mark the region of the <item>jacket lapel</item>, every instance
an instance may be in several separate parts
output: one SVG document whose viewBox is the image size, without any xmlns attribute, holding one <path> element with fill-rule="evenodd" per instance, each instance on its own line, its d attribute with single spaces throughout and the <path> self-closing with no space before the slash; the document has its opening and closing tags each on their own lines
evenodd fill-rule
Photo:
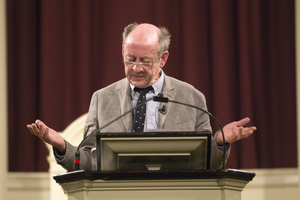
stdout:
<svg viewBox="0 0 300 200">
<path fill-rule="evenodd" d="M 176 95 L 176 92 L 175 87 L 171 79 L 166 74 L 165 77 L 163 89 L 163 95 L 169 99 L 173 100 Z M 160 108 L 161 109 L 162 109 L 164 105 L 166 108 L 166 113 L 164 114 L 159 112 L 158 128 L 161 129 L 162 129 L 167 117 L 170 112 L 172 105 L 172 103 L 161 103 Z"/>
<path fill-rule="evenodd" d="M 118 92 L 120 103 L 121 114 L 123 114 L 131 109 L 131 92 L 129 83 L 127 79 L 125 77 L 122 82 L 121 80 L 118 90 Z M 131 132 L 132 122 L 132 113 L 129 113 L 120 119 L 123 124 L 125 130 L 123 131 L 127 132 Z"/>
</svg>

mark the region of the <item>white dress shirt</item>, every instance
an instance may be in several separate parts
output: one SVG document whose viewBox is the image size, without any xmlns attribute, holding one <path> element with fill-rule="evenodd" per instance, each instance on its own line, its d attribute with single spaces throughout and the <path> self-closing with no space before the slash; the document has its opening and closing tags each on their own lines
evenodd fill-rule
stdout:
<svg viewBox="0 0 300 200">
<path fill-rule="evenodd" d="M 146 131 L 148 129 L 157 129 L 158 127 L 158 114 L 159 110 L 160 102 L 152 101 L 150 101 L 146 103 L 146 114 L 144 127 L 144 131 Z M 164 81 L 164 73 L 162 69 L 161 68 L 159 73 L 161 74 L 161 75 L 159 79 L 152 85 L 153 89 L 154 90 L 152 90 L 146 94 L 146 100 L 150 99 L 151 98 L 155 95 L 157 95 L 162 92 Z M 136 106 L 139 96 L 139 92 L 135 91 L 134 90 L 135 85 L 134 87 L 130 82 L 131 91 L 131 95 L 132 99 L 131 104 L 132 108 Z"/>
</svg>

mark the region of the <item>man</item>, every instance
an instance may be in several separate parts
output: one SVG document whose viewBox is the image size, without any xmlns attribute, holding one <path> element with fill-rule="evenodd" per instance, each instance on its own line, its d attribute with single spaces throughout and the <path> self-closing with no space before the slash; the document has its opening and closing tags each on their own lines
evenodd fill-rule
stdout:
<svg viewBox="0 0 300 200">
<path fill-rule="evenodd" d="M 104 125 L 113 119 L 129 110 L 136 105 L 139 97 L 140 90 L 146 88 L 151 88 L 145 95 L 147 100 L 148 99 L 160 93 L 172 100 L 182 102 L 196 106 L 201 108 L 207 110 L 204 95 L 192 86 L 186 83 L 165 75 L 162 69 L 166 64 L 169 54 L 168 50 L 170 42 L 170 35 L 166 28 L 159 28 L 150 24 L 139 24 L 134 23 L 129 25 L 124 29 L 123 36 L 122 52 L 126 78 L 121 80 L 95 92 L 92 98 L 86 122 L 84 135 L 85 137 Z M 149 101 L 146 105 L 145 121 L 136 127 L 137 120 L 135 120 L 137 113 L 132 115 L 128 114 L 113 124 L 103 129 L 102 132 L 128 132 L 135 131 L 135 127 L 143 130 L 152 129 L 180 130 L 184 131 L 207 130 L 211 130 L 208 115 L 196 109 L 170 103 L 167 105 L 157 102 Z M 32 133 L 38 136 L 41 140 L 53 146 L 54 152 L 57 162 L 69 171 L 74 170 L 75 153 L 77 148 L 66 141 L 55 131 L 47 126 L 40 120 L 36 120 L 36 122 L 26 126 Z M 226 144 L 223 144 L 222 134 L 216 133 L 212 141 L 212 148 L 211 169 L 219 169 L 222 165 L 222 149 L 226 147 L 226 159 L 228 158 L 230 150 L 230 144 L 236 141 L 249 136 L 256 130 L 256 127 L 244 127 L 251 119 L 245 118 L 239 121 L 230 123 L 223 128 Z M 91 156 L 90 149 L 95 146 L 95 139 L 89 139 L 80 150 L 81 160 L 80 169 L 91 169 Z M 165 112 L 159 112 L 164 108 Z"/>
</svg>

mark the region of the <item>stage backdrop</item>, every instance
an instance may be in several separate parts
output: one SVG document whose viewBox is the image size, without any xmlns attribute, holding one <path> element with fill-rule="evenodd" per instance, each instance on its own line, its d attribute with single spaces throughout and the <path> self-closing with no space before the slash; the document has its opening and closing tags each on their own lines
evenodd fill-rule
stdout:
<svg viewBox="0 0 300 200">
<path fill-rule="evenodd" d="M 48 0 L 7 0 L 7 6 L 9 105 L 9 171 L 47 171 L 48 167 L 46 159 L 48 153 L 44 144 L 27 130 L 26 125 L 38 118 L 57 131 L 61 131 L 76 118 L 87 112 L 91 96 L 94 91 L 110 84 L 124 77 L 124 71 L 121 52 L 122 32 L 125 26 L 133 22 L 145 22 L 167 27 L 172 35 L 169 59 L 164 69 L 166 74 L 190 83 L 206 95 L 209 111 L 217 117 L 222 125 L 249 116 L 258 129 L 253 136 L 233 144 L 230 158 L 227 165 L 228 168 L 270 168 L 297 167 L 295 76 L 295 36 L 294 1 L 280 0 L 267 1 L 263 0 L 143 0 Z M 218 130 L 216 124 L 212 121 L 214 132 Z"/>
</svg>

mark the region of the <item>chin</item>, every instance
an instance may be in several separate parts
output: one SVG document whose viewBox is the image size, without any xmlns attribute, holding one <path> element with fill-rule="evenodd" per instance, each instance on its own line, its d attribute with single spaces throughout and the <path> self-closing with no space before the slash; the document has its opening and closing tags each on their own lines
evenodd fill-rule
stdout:
<svg viewBox="0 0 300 200">
<path fill-rule="evenodd" d="M 148 83 L 146 83 L 146 82 L 141 80 L 141 81 L 131 79 L 130 82 L 130 83 L 136 87 L 140 88 L 144 88 L 148 87 Z"/>
<path fill-rule="evenodd" d="M 146 83 L 142 83 L 134 81 L 131 81 L 131 84 L 138 88 L 144 88 L 148 87 Z"/>
<path fill-rule="evenodd" d="M 145 88 L 148 87 L 144 84 L 133 84 L 135 87 L 140 88 Z"/>
</svg>

